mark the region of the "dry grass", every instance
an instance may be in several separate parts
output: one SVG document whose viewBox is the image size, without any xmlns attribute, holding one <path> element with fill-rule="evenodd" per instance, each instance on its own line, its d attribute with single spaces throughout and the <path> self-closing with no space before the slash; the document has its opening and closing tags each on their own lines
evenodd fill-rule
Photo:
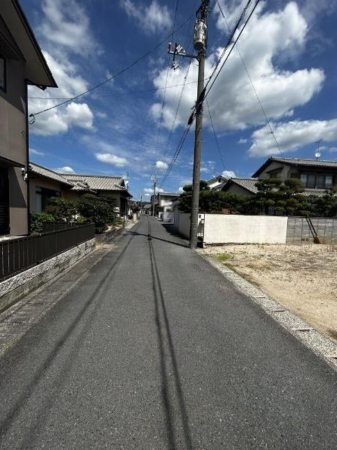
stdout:
<svg viewBox="0 0 337 450">
<path fill-rule="evenodd" d="M 317 245 L 311 244 L 302 246 L 288 245 L 229 245 L 218 247 L 211 247 L 204 250 L 209 254 L 213 254 L 223 263 L 250 281 L 257 285 L 269 295 L 274 298 L 287 308 L 292 311 L 312 326 L 333 340 L 337 341 L 337 245 Z"/>
</svg>

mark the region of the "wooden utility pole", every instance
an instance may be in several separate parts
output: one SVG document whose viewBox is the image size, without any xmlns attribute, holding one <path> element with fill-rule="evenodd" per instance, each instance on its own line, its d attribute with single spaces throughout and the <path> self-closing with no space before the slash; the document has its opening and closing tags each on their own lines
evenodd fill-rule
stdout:
<svg viewBox="0 0 337 450">
<path fill-rule="evenodd" d="M 192 194 L 191 220 L 190 229 L 190 248 L 194 250 L 197 246 L 197 235 L 198 225 L 199 205 L 200 183 L 200 171 L 202 144 L 203 109 L 204 87 L 204 70 L 206 54 L 207 40 L 207 20 L 209 0 L 203 0 L 199 10 L 200 17 L 197 20 L 195 25 L 194 42 L 194 47 L 198 52 L 199 71 L 198 72 L 198 87 L 196 107 L 196 121 L 195 132 L 194 155 Z"/>
<path fill-rule="evenodd" d="M 204 72 L 207 43 L 207 20 L 209 9 L 209 0 L 201 0 L 201 4 L 197 12 L 197 18 L 194 29 L 194 48 L 197 52 L 197 55 L 187 54 L 181 45 L 169 43 L 168 49 L 168 53 L 173 55 L 173 62 L 172 67 L 175 71 L 180 65 L 176 62 L 176 56 L 192 58 L 197 59 L 199 64 L 198 77 L 198 84 L 197 99 L 195 109 L 189 121 L 193 122 L 194 116 L 196 120 L 195 134 L 194 155 L 192 194 L 191 223 L 190 226 L 190 248 L 194 250 L 197 246 L 197 235 L 199 207 L 200 179 L 200 170 L 202 143 L 203 106 L 204 94 Z"/>
</svg>

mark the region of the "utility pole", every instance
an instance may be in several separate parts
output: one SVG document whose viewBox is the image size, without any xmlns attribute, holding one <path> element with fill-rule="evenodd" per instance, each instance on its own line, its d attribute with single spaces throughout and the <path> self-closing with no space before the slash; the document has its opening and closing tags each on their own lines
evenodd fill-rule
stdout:
<svg viewBox="0 0 337 450">
<path fill-rule="evenodd" d="M 155 214 L 155 201 L 156 189 L 157 179 L 157 175 L 155 175 L 151 178 L 153 182 L 153 195 L 152 200 L 153 198 L 152 205 L 152 216 L 156 215 Z"/>
<path fill-rule="evenodd" d="M 200 170 L 202 143 L 203 110 L 204 88 L 204 72 L 207 43 L 207 19 L 209 8 L 209 0 L 201 0 L 201 4 L 197 12 L 197 18 L 194 29 L 194 49 L 199 53 L 196 55 L 187 55 L 183 48 L 176 43 L 174 48 L 169 43 L 168 53 L 173 54 L 173 62 L 172 67 L 174 70 L 179 67 L 175 60 L 175 55 L 186 57 L 195 58 L 199 61 L 197 100 L 196 102 L 195 113 L 196 122 L 195 131 L 194 156 L 192 194 L 191 222 L 190 227 L 190 248 L 194 250 L 197 246 L 197 235 L 199 207 L 200 179 Z M 194 114 L 192 114 L 189 123 L 194 120 Z"/>
</svg>

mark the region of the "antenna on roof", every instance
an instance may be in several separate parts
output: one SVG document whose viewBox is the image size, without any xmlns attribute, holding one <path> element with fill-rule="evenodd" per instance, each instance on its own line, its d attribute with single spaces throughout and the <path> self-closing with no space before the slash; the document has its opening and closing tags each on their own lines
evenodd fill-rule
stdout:
<svg viewBox="0 0 337 450">
<path fill-rule="evenodd" d="M 315 157 L 317 161 L 321 156 L 320 146 L 321 140 L 319 140 L 316 142 L 317 146 L 317 151 L 315 153 Z"/>
</svg>

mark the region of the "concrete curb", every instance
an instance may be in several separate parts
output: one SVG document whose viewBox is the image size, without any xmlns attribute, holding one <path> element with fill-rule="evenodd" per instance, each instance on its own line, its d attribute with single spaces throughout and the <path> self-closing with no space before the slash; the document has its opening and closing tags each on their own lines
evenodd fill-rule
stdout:
<svg viewBox="0 0 337 450">
<path fill-rule="evenodd" d="M 304 344 L 308 348 L 327 363 L 337 372 L 337 345 L 298 317 L 274 299 L 270 297 L 261 290 L 229 268 L 225 266 L 211 256 L 206 254 L 202 249 L 195 250 L 200 256 L 211 264 L 215 268 L 229 281 L 234 285 L 236 289 L 248 296 L 252 301 L 258 305 L 271 317 L 276 321 L 285 329 Z"/>
</svg>

